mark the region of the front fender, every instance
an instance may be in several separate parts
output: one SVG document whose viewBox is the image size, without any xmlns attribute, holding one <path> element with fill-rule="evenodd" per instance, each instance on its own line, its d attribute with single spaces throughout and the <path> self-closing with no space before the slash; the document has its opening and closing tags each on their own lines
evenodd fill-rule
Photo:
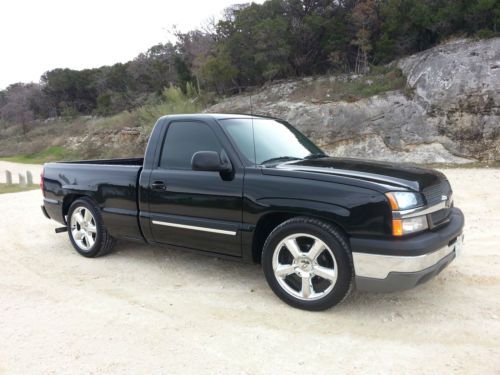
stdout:
<svg viewBox="0 0 500 375">
<path fill-rule="evenodd" d="M 313 216 L 323 218 L 334 222 L 345 230 L 344 226 L 350 215 L 350 211 L 345 207 L 333 204 L 311 200 L 283 198 L 264 198 L 257 200 L 257 204 L 266 209 L 264 210 L 263 215 L 274 213 L 288 213 L 300 216 Z"/>
</svg>

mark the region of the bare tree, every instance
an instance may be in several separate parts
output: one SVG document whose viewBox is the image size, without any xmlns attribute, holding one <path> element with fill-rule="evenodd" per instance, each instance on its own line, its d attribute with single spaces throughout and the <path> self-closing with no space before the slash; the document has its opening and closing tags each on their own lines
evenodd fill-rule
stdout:
<svg viewBox="0 0 500 375">
<path fill-rule="evenodd" d="M 6 121 L 13 124 L 17 124 L 21 125 L 23 135 L 27 133 L 31 124 L 35 118 L 35 114 L 33 109 L 35 97 L 40 90 L 38 85 L 30 84 L 16 83 L 8 87 L 4 98 L 5 102 L 0 111 L 0 116 Z"/>
<path fill-rule="evenodd" d="M 373 29 L 377 20 L 377 4 L 375 0 L 361 0 L 354 7 L 351 14 L 353 22 L 357 29 L 356 38 L 351 42 L 358 47 L 357 58 L 356 56 L 355 72 L 358 74 L 365 74 L 369 71 L 368 58 L 368 54 L 372 51 L 371 38 Z"/>
</svg>

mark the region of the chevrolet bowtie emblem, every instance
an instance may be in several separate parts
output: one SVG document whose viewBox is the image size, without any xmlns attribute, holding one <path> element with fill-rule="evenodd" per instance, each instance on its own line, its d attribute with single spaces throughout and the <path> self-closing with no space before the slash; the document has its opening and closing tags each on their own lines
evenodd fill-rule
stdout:
<svg viewBox="0 0 500 375">
<path fill-rule="evenodd" d="M 442 195 L 442 200 L 445 201 L 445 206 L 446 208 L 450 208 L 452 205 L 453 199 L 451 193 L 450 196 Z"/>
</svg>

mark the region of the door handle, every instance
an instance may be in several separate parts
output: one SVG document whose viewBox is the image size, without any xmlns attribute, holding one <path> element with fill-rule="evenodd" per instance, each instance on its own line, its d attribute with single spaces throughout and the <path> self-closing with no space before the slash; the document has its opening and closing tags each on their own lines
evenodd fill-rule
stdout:
<svg viewBox="0 0 500 375">
<path fill-rule="evenodd" d="M 166 190 L 166 186 L 164 182 L 162 181 L 154 181 L 151 185 L 151 189 L 154 190 L 160 191 L 164 191 Z"/>
</svg>

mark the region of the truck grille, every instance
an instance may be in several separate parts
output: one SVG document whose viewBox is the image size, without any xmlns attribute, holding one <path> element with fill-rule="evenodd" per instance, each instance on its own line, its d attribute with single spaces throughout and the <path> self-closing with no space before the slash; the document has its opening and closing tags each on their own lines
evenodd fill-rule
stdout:
<svg viewBox="0 0 500 375">
<path fill-rule="evenodd" d="M 446 208 L 435 212 L 429 215 L 429 223 L 431 227 L 435 227 L 440 225 L 443 224 L 449 220 L 449 217 L 451 213 L 451 209 L 450 208 Z"/>
<path fill-rule="evenodd" d="M 426 199 L 428 205 L 431 206 L 441 202 L 442 200 L 442 196 L 445 195 L 448 197 L 450 196 L 452 192 L 450 184 L 447 180 L 442 180 L 439 184 L 428 187 L 423 190 L 423 193 Z"/>
<path fill-rule="evenodd" d="M 445 199 L 450 199 L 452 192 L 450 184 L 447 180 L 442 180 L 439 184 L 428 187 L 423 190 L 423 193 L 427 202 L 428 206 L 432 206 L 439 203 L 443 201 L 443 196 L 448 197 Z M 429 225 L 431 229 L 435 227 L 439 226 L 448 222 L 451 213 L 452 203 L 450 206 L 440 210 L 432 213 L 428 215 Z"/>
</svg>

